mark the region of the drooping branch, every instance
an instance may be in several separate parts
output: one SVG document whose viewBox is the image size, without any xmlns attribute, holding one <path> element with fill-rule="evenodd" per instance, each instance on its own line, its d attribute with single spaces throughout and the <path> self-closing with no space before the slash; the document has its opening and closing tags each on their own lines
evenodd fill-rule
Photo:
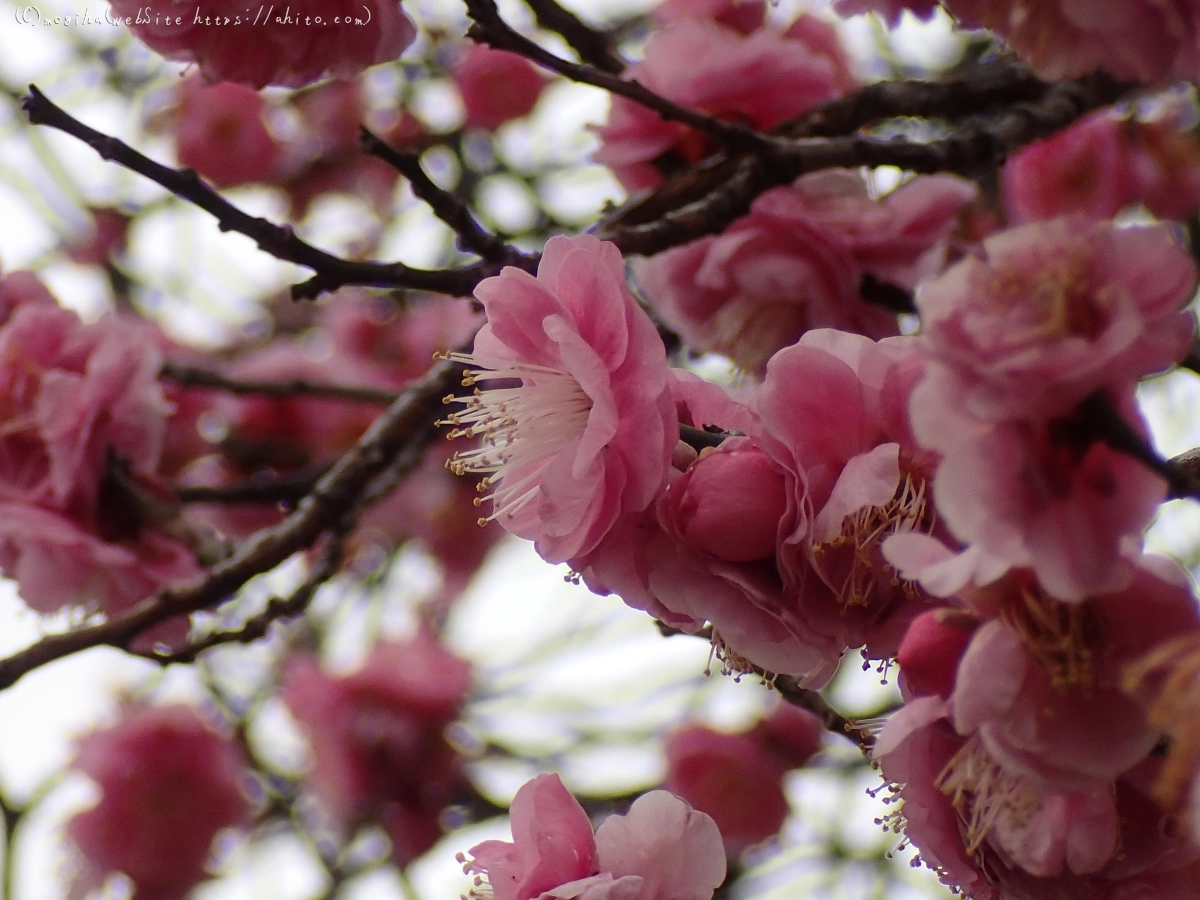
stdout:
<svg viewBox="0 0 1200 900">
<path fill-rule="evenodd" d="M 235 379 L 214 371 L 165 361 L 159 375 L 181 386 L 209 388 L 238 395 L 257 394 L 275 397 L 289 397 L 300 396 L 323 397 L 358 403 L 386 405 L 397 400 L 398 392 L 358 386 L 319 383 L 301 379 L 291 379 L 283 381 L 263 381 Z"/>
<path fill-rule="evenodd" d="M 583 62 L 605 72 L 617 74 L 623 71 L 625 64 L 613 51 L 608 38 L 604 33 L 593 28 L 553 0 L 526 0 L 527 4 L 534 13 L 538 27 L 559 34 L 578 55 Z"/>
<path fill-rule="evenodd" d="M 485 260 L 454 269 L 434 271 L 413 268 L 399 263 L 359 262 L 346 260 L 315 247 L 297 237 L 292 228 L 250 215 L 232 204 L 202 181 L 192 169 L 174 169 L 153 161 L 121 141 L 84 125 L 53 103 L 33 84 L 21 104 L 31 123 L 55 128 L 86 143 L 104 159 L 112 161 L 153 181 L 180 198 L 213 215 L 221 231 L 234 231 L 253 239 L 260 249 L 276 258 L 312 269 L 316 275 L 292 288 L 294 299 L 309 299 L 350 284 L 425 290 L 460 296 L 469 294 L 480 280 L 499 271 L 500 266 L 491 261 Z"/>
<path fill-rule="evenodd" d="M 285 521 L 250 538 L 234 555 L 214 566 L 204 577 L 188 585 L 163 590 L 124 613 L 100 623 L 46 637 L 0 661 L 0 690 L 8 687 L 34 668 L 94 646 L 107 645 L 123 648 L 148 628 L 172 617 L 205 609 L 229 597 L 254 576 L 268 571 L 328 533 L 336 533 L 372 483 L 382 472 L 417 466 L 423 450 L 438 434 L 434 422 L 441 408 L 442 398 L 457 387 L 461 376 L 457 366 L 444 360 L 415 382 L 379 417 L 351 450 L 341 457 Z"/>
</svg>

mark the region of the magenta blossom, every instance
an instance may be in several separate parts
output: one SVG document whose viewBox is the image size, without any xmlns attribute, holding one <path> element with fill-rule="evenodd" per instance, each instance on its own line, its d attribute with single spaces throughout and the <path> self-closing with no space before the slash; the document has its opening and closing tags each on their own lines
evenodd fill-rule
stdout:
<svg viewBox="0 0 1200 900">
<path fill-rule="evenodd" d="M 468 126 L 494 131 L 508 121 L 526 116 L 534 108 L 546 85 L 546 79 L 528 60 L 516 54 L 491 48 L 485 45 L 472 43 L 466 48 L 450 74 L 462 98 Z"/>
<path fill-rule="evenodd" d="M 300 0 L 257 21 L 245 5 L 235 0 L 152 0 L 112 0 L 112 15 L 126 22 L 132 32 L 151 49 L 169 59 L 197 64 L 207 80 L 240 82 L 258 88 L 270 85 L 301 87 L 326 75 L 349 78 L 374 65 L 396 59 L 415 38 L 416 29 L 395 0 Z"/>
<path fill-rule="evenodd" d="M 1168 368 L 1188 351 L 1194 328 L 1194 317 L 1184 310 L 1196 282 L 1196 266 L 1166 226 L 1120 228 L 1070 217 L 1011 229 L 985 239 L 982 257 L 969 257 L 922 285 L 916 296 L 927 352 L 950 369 L 966 393 L 959 409 L 980 420 L 1029 419 L 1064 413 L 1095 390 L 1105 386 L 1130 384 L 1145 375 Z"/>
<path fill-rule="evenodd" d="M 536 277 L 510 266 L 475 289 L 488 317 L 471 354 L 450 356 L 468 366 L 464 384 L 502 380 L 512 386 L 477 389 L 472 397 L 456 399 L 467 408 L 449 417 L 451 436 L 481 436 L 482 447 L 457 453 L 451 467 L 458 473 L 485 473 L 482 485 L 491 487 L 492 516 L 508 531 L 534 542 L 538 553 L 549 562 L 562 562 L 593 551 L 622 514 L 643 511 L 660 492 L 679 433 L 668 383 L 664 347 L 652 323 L 626 288 L 621 254 L 615 246 L 585 234 L 576 238 L 556 237 L 548 241 Z"/>
<path fill-rule="evenodd" d="M 323 807 L 341 827 L 350 828 L 365 815 L 377 814 L 390 829 L 395 857 L 402 865 L 423 854 L 442 836 L 438 817 L 463 779 L 457 755 L 444 737 L 445 727 L 457 716 L 470 683 L 470 667 L 423 632 L 408 641 L 380 643 L 357 672 L 337 678 L 325 674 L 315 660 L 304 656 L 291 661 L 281 690 L 284 701 L 307 735 L 314 755 L 310 782 Z"/>
<path fill-rule="evenodd" d="M 249 773 L 233 741 L 210 728 L 190 706 L 175 706 L 132 708 L 113 727 L 87 735 L 81 742 L 74 766 L 95 781 L 102 795 L 96 805 L 72 818 L 65 830 L 83 860 L 72 887 L 72 896 L 80 897 L 101 886 L 109 872 L 122 872 L 133 881 L 136 897 L 146 900 L 181 900 L 204 876 L 213 838 L 222 829 L 249 824 L 251 808 L 243 789 Z"/>
<path fill-rule="evenodd" d="M 762 373 L 770 356 L 813 328 L 836 328 L 879 338 L 899 333 L 895 313 L 863 300 L 860 291 L 865 275 L 910 290 L 922 277 L 938 273 L 944 263 L 946 237 L 960 212 L 977 194 L 973 185 L 954 176 L 916 177 L 881 200 L 871 196 L 865 179 L 858 171 L 830 170 L 804 176 L 790 186 L 769 191 L 754 202 L 750 212 L 717 236 L 703 238 L 640 262 L 634 270 L 651 303 L 691 347 L 724 354 L 748 372 Z"/>
<path fill-rule="evenodd" d="M 1125 125 L 1106 110 L 1087 117 L 1051 137 L 1024 147 L 1009 157 L 1001 173 L 1002 190 L 1005 207 L 1012 221 L 1020 223 L 1074 214 L 1093 220 L 1110 219 L 1134 199 L 1136 189 L 1132 154 L 1124 135 Z"/>
<path fill-rule="evenodd" d="M 1195 5 L 1189 2 L 1166 3 L 1155 0 L 1116 0 L 1101 6 L 1067 0 L 945 0 L 945 8 L 968 28 L 986 28 L 995 32 L 1042 78 L 1050 81 L 1072 78 L 1101 68 L 1121 79 L 1152 83 L 1175 77 L 1195 80 L 1200 73 L 1200 26 Z"/>
<path fill-rule="evenodd" d="M 534 900 L 540 898 L 603 900 L 709 900 L 725 876 L 725 856 L 719 831 L 712 819 L 665 791 L 655 791 L 638 798 L 625 816 L 610 815 L 593 836 L 586 813 L 555 774 L 536 776 L 518 791 L 510 811 L 514 842 L 486 841 L 470 849 L 470 860 L 460 854 L 466 873 L 477 875 L 472 896 L 509 900 Z"/>
<path fill-rule="evenodd" d="M 218 187 L 225 188 L 252 182 L 266 182 L 273 176 L 282 149 L 269 132 L 264 120 L 265 105 L 262 95 L 245 85 L 229 83 L 205 85 L 199 76 L 191 76 L 178 86 L 180 100 L 174 132 L 177 155 L 181 164 L 191 168 Z"/>
<path fill-rule="evenodd" d="M 746 36 L 710 20 L 683 18 L 654 34 L 646 44 L 644 60 L 631 67 L 625 75 L 675 102 L 725 120 L 743 122 L 763 131 L 838 94 L 835 62 L 803 42 L 764 28 Z M 652 110 L 622 97 L 614 97 L 608 122 L 596 130 L 602 145 L 592 158 L 610 167 L 628 191 L 655 186 L 663 179 L 659 164 L 669 169 L 695 163 L 717 149 L 708 139 L 683 124 L 665 120 Z"/>
</svg>

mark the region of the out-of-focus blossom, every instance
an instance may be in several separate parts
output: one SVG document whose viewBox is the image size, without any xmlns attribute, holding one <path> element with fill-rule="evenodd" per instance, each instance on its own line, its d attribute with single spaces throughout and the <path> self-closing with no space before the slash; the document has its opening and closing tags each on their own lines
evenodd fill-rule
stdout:
<svg viewBox="0 0 1200 900">
<path fill-rule="evenodd" d="M 471 43 L 451 71 L 451 78 L 458 89 L 464 105 L 467 125 L 492 131 L 509 121 L 528 115 L 536 104 L 546 84 L 544 76 L 524 57 L 480 44 Z"/>
<path fill-rule="evenodd" d="M 631 67 L 625 75 L 675 102 L 723 120 L 743 123 L 764 131 L 838 94 L 837 79 L 831 59 L 800 41 L 763 28 L 747 36 L 711 21 L 688 18 L 677 21 L 651 37 L 646 46 L 644 60 Z M 668 121 L 649 109 L 623 97 L 614 97 L 608 122 L 596 130 L 602 145 L 592 158 L 608 166 L 628 191 L 656 186 L 662 179 L 662 167 L 672 169 L 693 164 L 718 149 L 711 139 L 678 122 Z"/>
<path fill-rule="evenodd" d="M 110 316 L 85 326 L 75 314 L 45 301 L 42 291 L 32 290 L 33 300 L 21 303 L 0 331 L 0 408 L 5 425 L 0 444 L 0 569 L 17 580 L 22 597 L 34 608 L 47 613 L 69 604 L 91 605 L 112 613 L 139 601 L 159 587 L 193 577 L 199 570 L 186 548 L 146 527 L 134 497 L 113 478 L 117 468 L 138 488 L 153 492 L 169 408 L 157 379 L 162 357 L 140 328 Z"/>
<path fill-rule="evenodd" d="M 433 637 L 423 633 L 407 641 L 379 644 L 359 670 L 338 679 L 325 674 L 315 660 L 303 657 L 291 661 L 282 688 L 283 699 L 308 736 L 313 752 L 313 767 L 308 779 L 315 793 L 336 822 L 348 829 L 366 815 L 378 815 L 390 832 L 397 861 L 404 865 L 427 851 L 442 835 L 437 818 L 459 787 L 462 777 L 457 755 L 444 738 L 444 730 L 460 710 L 471 679 L 469 665 L 440 646 Z"/>
<path fill-rule="evenodd" d="M 26 304 L 37 304 L 54 307 L 58 306 L 57 301 L 34 272 L 27 271 L 17 271 L 0 275 L 0 326 L 6 324 L 18 308 Z"/>
<path fill-rule="evenodd" d="M 485 841 L 459 857 L 467 874 L 476 874 L 478 896 L 494 896 L 496 900 L 533 900 L 538 897 L 571 900 L 709 900 L 725 876 L 725 856 L 719 831 L 712 819 L 666 791 L 654 791 L 637 798 L 627 814 L 607 817 L 593 837 L 587 815 L 555 775 L 540 775 L 519 789 L 511 808 L 513 842 Z"/>
<path fill-rule="evenodd" d="M 872 197 L 860 172 L 833 170 L 806 175 L 791 186 L 770 191 L 757 199 L 748 215 L 737 220 L 720 235 L 698 240 L 637 263 L 635 276 L 665 321 L 678 331 L 690 347 L 725 354 L 749 372 L 762 373 L 770 356 L 813 328 L 836 328 L 878 338 L 899 333 L 894 311 L 864 301 L 859 291 L 865 275 L 910 290 L 922 277 L 939 273 L 945 260 L 945 239 L 961 209 L 976 196 L 975 186 L 954 176 L 916 177 L 881 200 Z"/>
<path fill-rule="evenodd" d="M 71 242 L 66 249 L 68 257 L 80 265 L 90 265 L 103 266 L 108 264 L 114 255 L 124 251 L 130 217 L 115 209 L 107 208 L 92 208 L 90 212 L 92 220 L 91 226 L 85 235 Z"/>
<path fill-rule="evenodd" d="M 668 769 L 664 787 L 714 819 L 721 833 L 727 854 L 732 856 L 777 834 L 790 811 L 783 789 L 783 777 L 788 770 L 804 765 L 821 747 L 822 725 L 810 712 L 783 703 L 750 731 L 730 735 L 697 725 L 677 729 L 667 736 L 665 747 Z"/>
<path fill-rule="evenodd" d="M 473 310 L 468 300 L 438 295 L 406 298 L 403 308 L 387 298 L 362 296 L 350 291 L 341 291 L 321 308 L 317 324 L 332 343 L 335 351 L 372 367 L 379 384 L 400 388 L 429 369 L 434 354 L 466 343 L 485 321 L 483 314 Z"/>
<path fill-rule="evenodd" d="M 229 83 L 205 85 L 197 75 L 184 81 L 179 85 L 180 101 L 174 133 L 178 158 L 182 164 L 195 170 L 218 187 L 231 187 L 251 182 L 266 181 L 273 175 L 281 148 L 268 131 L 263 118 L 265 103 L 256 91 L 242 85 Z"/>
<path fill-rule="evenodd" d="M 1200 19 L 1193 3 L 1160 3 L 1153 0 L 1116 0 L 1103 8 L 1079 6 L 1069 0 L 945 0 L 944 6 L 962 24 L 970 28 L 987 28 L 998 34 L 1041 78 L 1051 81 L 1076 77 L 1101 68 L 1118 78 L 1154 84 L 1172 77 L 1194 79 L 1200 75 Z"/>
<path fill-rule="evenodd" d="M 197 64 L 206 80 L 239 82 L 259 88 L 269 85 L 300 87 L 328 74 L 347 79 L 374 65 L 396 59 L 413 40 L 417 31 L 396 0 L 301 0 L 283 10 L 276 9 L 260 22 L 242 3 L 231 0 L 201 3 L 197 0 L 154 0 L 148 3 L 131 0 L 111 0 L 112 16 L 119 17 L 142 42 L 168 59 Z"/>
<path fill-rule="evenodd" d="M 1135 186 L 1133 162 L 1122 123 L 1106 111 L 1091 115 L 1047 139 L 1030 144 L 1010 156 L 1002 171 L 1001 177 L 1005 207 L 1013 221 L 1020 223 L 1074 214 L 1093 220 L 1110 219 L 1135 198 Z"/>
<path fill-rule="evenodd" d="M 489 320 L 476 337 L 472 354 L 450 356 L 468 366 L 464 384 L 501 380 L 514 386 L 487 388 L 459 400 L 467 409 L 449 417 L 453 436 L 482 437 L 481 447 L 458 453 L 452 464 L 458 473 L 484 473 L 494 518 L 508 531 L 533 542 L 546 561 L 562 562 L 592 551 L 622 514 L 643 511 L 660 492 L 679 433 L 668 386 L 665 350 L 653 325 L 628 292 L 620 251 L 613 245 L 584 234 L 576 238 L 554 237 L 547 243 L 536 277 L 512 267 L 478 285 L 475 292 Z"/>
<path fill-rule="evenodd" d="M 74 767 L 90 777 L 101 791 L 99 803 L 69 820 L 65 830 L 82 859 L 71 889 L 74 898 L 100 887 L 109 873 L 122 872 L 134 883 L 134 895 L 141 900 L 181 900 L 204 876 L 213 839 L 220 830 L 249 824 L 250 805 L 243 789 L 249 774 L 234 743 L 208 726 L 191 707 L 176 706 L 132 708 L 113 726 L 82 738 Z"/>
</svg>

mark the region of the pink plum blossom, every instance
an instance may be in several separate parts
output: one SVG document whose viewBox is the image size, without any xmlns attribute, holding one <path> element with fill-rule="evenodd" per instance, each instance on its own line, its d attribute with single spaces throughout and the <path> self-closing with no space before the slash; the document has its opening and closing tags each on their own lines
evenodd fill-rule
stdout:
<svg viewBox="0 0 1200 900">
<path fill-rule="evenodd" d="M 950 676 L 905 678 L 916 694 L 882 731 L 873 752 L 902 806 L 890 817 L 890 828 L 902 829 L 942 880 L 972 898 L 1023 900 L 1051 896 L 1096 898 L 1155 896 L 1150 886 L 1174 884 L 1200 855 L 1186 845 L 1148 795 L 1162 764 L 1149 756 L 1159 737 L 1135 703 L 1118 690 L 1126 667 L 1167 635 L 1197 633 L 1200 619 L 1183 570 L 1162 558 L 1142 557 L 1135 583 L 1124 592 L 1093 597 L 1083 604 L 1069 605 L 1042 596 L 1026 575 L 1011 576 L 995 588 L 963 595 L 981 627 L 935 637 L 939 622 L 926 615 L 913 624 L 925 635 L 905 642 L 901 653 L 914 676 L 939 669 Z"/>
<path fill-rule="evenodd" d="M 72 896 L 79 897 L 102 885 L 108 873 L 122 872 L 134 883 L 134 895 L 141 900 L 181 900 L 203 878 L 213 839 L 220 830 L 249 824 L 251 808 L 243 789 L 249 773 L 233 741 L 209 727 L 190 706 L 175 706 L 130 708 L 113 727 L 91 733 L 81 740 L 74 767 L 90 777 L 102 793 L 96 805 L 70 819 L 65 830 L 82 860 L 72 887 Z"/>
<path fill-rule="evenodd" d="M 451 70 L 451 76 L 462 98 L 468 126 L 494 131 L 508 121 L 526 116 L 533 110 L 546 84 L 546 79 L 528 60 L 516 54 L 473 43 L 466 47 L 461 57 Z"/>
<path fill-rule="evenodd" d="M 664 787 L 711 817 L 720 829 L 727 855 L 734 855 L 777 834 L 790 811 L 783 789 L 783 776 L 788 770 L 804 765 L 821 747 L 822 725 L 812 713 L 783 702 L 765 719 L 749 731 L 734 734 L 719 732 L 700 725 L 685 726 L 668 734 L 665 745 L 668 769 Z"/>
<path fill-rule="evenodd" d="M 719 831 L 712 819 L 666 791 L 654 791 L 637 798 L 626 815 L 610 815 L 593 835 L 588 816 L 555 775 L 540 775 L 519 789 L 510 810 L 514 842 L 485 841 L 459 857 L 467 873 L 476 875 L 476 886 L 489 885 L 479 896 L 493 895 L 496 900 L 533 900 L 537 898 L 600 900 L 709 900 L 725 876 L 725 856 Z"/>
<path fill-rule="evenodd" d="M 379 643 L 359 670 L 337 678 L 325 674 L 315 660 L 306 657 L 294 658 L 287 670 L 281 696 L 311 741 L 314 762 L 309 782 L 325 809 L 341 827 L 350 828 L 364 815 L 378 814 L 392 835 L 394 856 L 403 865 L 424 853 L 442 836 L 437 817 L 451 800 L 462 779 L 458 757 L 444 738 L 444 729 L 458 715 L 471 679 L 469 665 L 446 650 L 424 632 L 407 641 Z"/>
<path fill-rule="evenodd" d="M 764 131 L 837 95 L 835 68 L 831 60 L 802 42 L 763 28 L 747 36 L 708 20 L 685 18 L 652 35 L 646 46 L 644 60 L 631 67 L 626 74 L 670 100 L 721 119 L 745 123 Z M 683 124 L 662 119 L 658 114 L 626 98 L 614 97 L 608 122 L 596 130 L 602 145 L 592 158 L 608 166 L 628 191 L 656 186 L 662 179 L 660 164 L 668 168 L 693 164 L 718 149 L 708 139 Z"/>
<path fill-rule="evenodd" d="M 200 570 L 186 548 L 151 529 L 113 480 L 112 465 L 128 466 L 128 478 L 150 493 L 158 489 L 156 470 L 161 455 L 169 407 L 157 379 L 162 357 L 140 328 L 110 316 L 87 325 L 34 290 L 33 300 L 21 303 L 0 331 L 0 402 L 6 426 L 0 441 L 0 569 L 15 579 L 27 604 L 47 613 L 73 603 L 116 613 L 143 599 L 160 587 L 193 578 Z"/>
<path fill-rule="evenodd" d="M 718 485 L 703 473 L 726 468 L 725 455 L 737 454 L 732 466 L 756 472 L 758 490 L 778 491 L 783 470 L 764 460 L 751 438 L 727 436 L 717 449 L 705 451 L 704 457 L 680 453 L 668 476 L 668 488 L 647 512 L 620 518 L 609 535 L 592 553 L 570 562 L 593 592 L 618 594 L 628 605 L 647 611 L 668 624 L 690 632 L 698 631 L 706 621 L 712 624 L 715 651 L 729 671 L 747 672 L 759 667 L 767 671 L 801 676 L 807 686 L 821 686 L 832 676 L 842 648 L 834 638 L 805 629 L 786 600 L 774 554 L 760 559 L 733 559 L 762 551 L 764 537 L 779 526 L 777 501 L 767 496 L 760 502 L 738 502 L 738 484 Z M 682 371 L 672 370 L 671 387 L 679 422 L 696 429 L 713 426 L 726 431 L 755 432 L 759 429 L 753 410 L 719 386 Z M 725 549 L 719 535 L 730 533 L 706 507 L 737 514 L 741 526 L 753 533 L 751 542 L 740 536 Z M 688 491 L 694 474 L 701 479 L 695 491 Z"/>
<path fill-rule="evenodd" d="M 902 409 L 924 362 L 913 338 L 893 338 L 877 343 L 861 336 L 823 329 L 806 333 L 797 344 L 778 352 L 768 364 L 766 377 L 754 400 L 761 419 L 761 446 L 785 472 L 787 508 L 779 529 L 776 557 L 786 594 L 809 634 L 822 635 L 840 648 L 866 646 L 870 658 L 892 657 L 910 620 L 926 608 L 927 597 L 896 579 L 882 552 L 883 539 L 895 533 L 928 532 L 934 525 L 928 494 L 929 461 L 914 443 Z"/>
<path fill-rule="evenodd" d="M 1020 223 L 1074 214 L 1096 221 L 1111 218 L 1134 199 L 1135 187 L 1133 162 L 1122 124 L 1106 110 L 1092 115 L 1046 139 L 1026 146 L 1010 156 L 1001 173 L 1004 204 L 1012 221 Z"/>
<path fill-rule="evenodd" d="M 936 595 L 948 596 L 969 580 L 978 585 L 989 584 L 1014 567 L 1030 567 L 1049 594 L 1067 601 L 1126 587 L 1132 570 L 1123 550 L 1131 541 L 1136 546 L 1166 491 L 1166 481 L 1141 463 L 1097 439 L 1098 432 L 1089 410 L 1047 420 L 986 422 L 958 412 L 969 404 L 958 384 L 935 373 L 920 384 L 911 397 L 917 437 L 942 455 L 933 478 L 933 500 L 947 531 L 967 548 L 957 554 L 935 541 L 923 546 L 919 536 L 902 535 L 890 538 L 884 548 L 888 561 Z M 1148 437 L 1130 385 L 1120 396 L 1103 398 L 1135 433 Z"/>
<path fill-rule="evenodd" d="M 651 321 L 637 305 L 626 286 L 621 255 L 615 246 L 585 234 L 576 238 L 556 237 L 548 241 L 535 277 L 513 266 L 480 284 L 475 291 L 489 319 L 476 337 L 472 354 L 450 356 L 468 367 L 463 384 L 520 379 L 520 385 L 476 390 L 473 397 L 458 399 L 467 409 L 449 417 L 453 436 L 482 436 L 482 447 L 458 453 L 452 465 L 458 473 L 483 472 L 494 519 L 510 532 L 535 542 L 538 553 L 549 562 L 565 561 L 592 552 L 622 514 L 644 511 L 661 490 L 679 434 L 669 388 L 664 347 Z"/>
<path fill-rule="evenodd" d="M 228 83 L 205 85 L 197 75 L 179 84 L 180 101 L 174 133 L 177 155 L 181 164 L 191 168 L 218 187 L 225 188 L 252 182 L 268 181 L 274 173 L 281 151 L 264 122 L 265 102 L 256 91 L 243 85 Z"/>
<path fill-rule="evenodd" d="M 112 0 L 112 15 L 125 21 L 132 32 L 151 49 L 169 59 L 197 64 L 206 80 L 239 82 L 259 89 L 267 85 L 301 87 L 328 74 L 347 79 L 374 65 L 396 59 L 415 38 L 416 29 L 395 0 L 367 0 L 363 3 L 346 0 L 302 0 L 255 22 L 244 4 L 230 0 L 155 0 L 149 3 L 130 0 Z"/>
<path fill-rule="evenodd" d="M 837 328 L 879 338 L 899 333 L 894 311 L 864 301 L 859 290 L 865 275 L 911 290 L 922 277 L 938 273 L 944 264 L 947 235 L 961 210 L 977 195 L 973 185 L 954 176 L 916 177 L 880 200 L 871 196 L 863 176 L 858 171 L 830 170 L 803 176 L 793 186 L 771 190 L 754 201 L 750 212 L 717 236 L 703 238 L 639 262 L 634 269 L 639 283 L 664 320 L 679 332 L 690 347 L 724 354 L 749 372 L 761 373 L 771 355 L 811 328 Z"/>
<path fill-rule="evenodd" d="M 1154 0 L 1118 0 L 1100 7 L 1063 0 L 945 0 L 945 8 L 967 28 L 988 28 L 1005 40 L 1022 60 L 1028 63 L 1041 78 L 1051 81 L 1076 77 L 1102 68 L 1119 79 L 1153 83 L 1172 78 L 1195 79 L 1200 73 L 1200 51 L 1197 11 L 1193 3 L 1161 3 Z"/>
<path fill-rule="evenodd" d="M 407 297 L 402 308 L 393 301 L 383 297 L 363 295 L 354 291 L 342 290 L 320 309 L 316 323 L 333 345 L 335 353 L 368 365 L 373 370 L 372 383 L 399 388 L 426 372 L 431 364 L 434 353 L 465 344 L 485 322 L 484 315 L 472 309 L 467 299 L 437 295 Z"/>
<path fill-rule="evenodd" d="M 1169 367 L 1185 354 L 1194 333 L 1194 318 L 1184 310 L 1196 282 L 1196 268 L 1189 255 L 1165 226 L 1116 227 L 1069 217 L 1012 229 L 985 239 L 981 256 L 966 258 L 920 288 L 916 296 L 927 352 L 953 372 L 964 413 L 987 421 L 1063 414 L 1092 392 L 1107 385 L 1122 385 Z"/>
</svg>

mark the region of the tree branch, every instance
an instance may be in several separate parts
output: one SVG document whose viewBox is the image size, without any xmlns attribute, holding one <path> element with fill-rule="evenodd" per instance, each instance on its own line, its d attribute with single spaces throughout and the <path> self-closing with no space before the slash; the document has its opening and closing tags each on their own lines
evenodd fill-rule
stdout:
<svg viewBox="0 0 1200 900">
<path fill-rule="evenodd" d="M 330 398 L 351 402 L 384 405 L 394 402 L 399 394 L 395 391 L 365 387 L 319 383 L 301 379 L 273 382 L 233 379 L 218 372 L 166 361 L 160 371 L 160 376 L 184 387 L 197 387 L 210 388 L 237 395 L 260 394 L 275 397 L 309 396 Z"/>
<path fill-rule="evenodd" d="M 537 257 L 522 252 L 484 230 L 475 219 L 465 203 L 452 194 L 437 186 L 424 171 L 416 154 L 396 150 L 363 126 L 360 131 L 360 142 L 365 152 L 377 157 L 393 167 L 409 181 L 415 196 L 429 205 L 437 217 L 451 227 L 458 235 L 461 248 L 498 264 L 516 266 L 531 272 L 536 271 Z"/>
<path fill-rule="evenodd" d="M 808 710 L 819 718 L 827 730 L 843 735 L 858 743 L 861 749 L 868 751 L 874 745 L 875 735 L 867 729 L 860 726 L 837 711 L 817 692 L 799 686 L 798 681 L 794 676 L 781 676 L 775 677 L 772 683 L 775 689 L 787 702 Z"/>
<path fill-rule="evenodd" d="M 292 288 L 293 299 L 311 299 L 349 284 L 424 290 L 460 296 L 469 294 L 480 280 L 498 272 L 500 265 L 485 260 L 454 269 L 431 271 L 412 268 L 399 263 L 361 262 L 348 261 L 312 246 L 296 236 L 292 228 L 249 215 L 206 185 L 192 169 L 174 169 L 155 162 L 117 139 L 86 126 L 55 105 L 33 84 L 21 105 L 32 124 L 43 125 L 62 131 L 86 143 L 104 159 L 114 162 L 155 182 L 180 198 L 213 215 L 221 231 L 234 231 L 253 239 L 260 249 L 276 258 L 312 269 L 317 274 Z"/>
<path fill-rule="evenodd" d="M 134 654 L 162 665 L 194 662 L 200 653 L 217 646 L 233 643 L 248 644 L 265 636 L 274 620 L 299 616 L 306 610 L 319 587 L 335 573 L 340 565 L 345 534 L 334 533 L 330 537 L 316 565 L 299 587 L 286 598 L 272 597 L 262 612 L 247 621 L 239 630 L 227 632 L 215 632 L 178 651 L 166 653 L 145 652 Z"/>
<path fill-rule="evenodd" d="M 619 75 L 625 68 L 625 62 L 611 50 L 608 38 L 604 33 L 593 28 L 553 0 L 526 0 L 527 4 L 534 13 L 538 26 L 543 29 L 557 33 L 575 50 L 582 62 L 602 71 Z"/>
<path fill-rule="evenodd" d="M 732 171 L 707 195 L 682 207 L 663 211 L 654 220 L 627 222 L 624 209 L 601 223 L 597 235 L 614 242 L 626 253 L 651 255 L 709 234 L 717 233 L 748 211 L 753 200 L 767 189 L 788 184 L 803 174 L 827 168 L 889 165 L 919 173 L 952 172 L 969 176 L 998 167 L 1013 150 L 1063 128 L 1093 110 L 1116 102 L 1136 87 L 1099 73 L 1049 87 L 1037 101 L 1011 104 L 983 121 L 962 124 L 948 137 L 927 141 L 898 138 L 883 139 L 869 136 L 814 137 L 773 143 L 768 155 L 745 155 L 731 162 L 715 161 L 709 165 L 732 165 Z M 633 209 L 643 209 L 645 200 Z"/>
</svg>

